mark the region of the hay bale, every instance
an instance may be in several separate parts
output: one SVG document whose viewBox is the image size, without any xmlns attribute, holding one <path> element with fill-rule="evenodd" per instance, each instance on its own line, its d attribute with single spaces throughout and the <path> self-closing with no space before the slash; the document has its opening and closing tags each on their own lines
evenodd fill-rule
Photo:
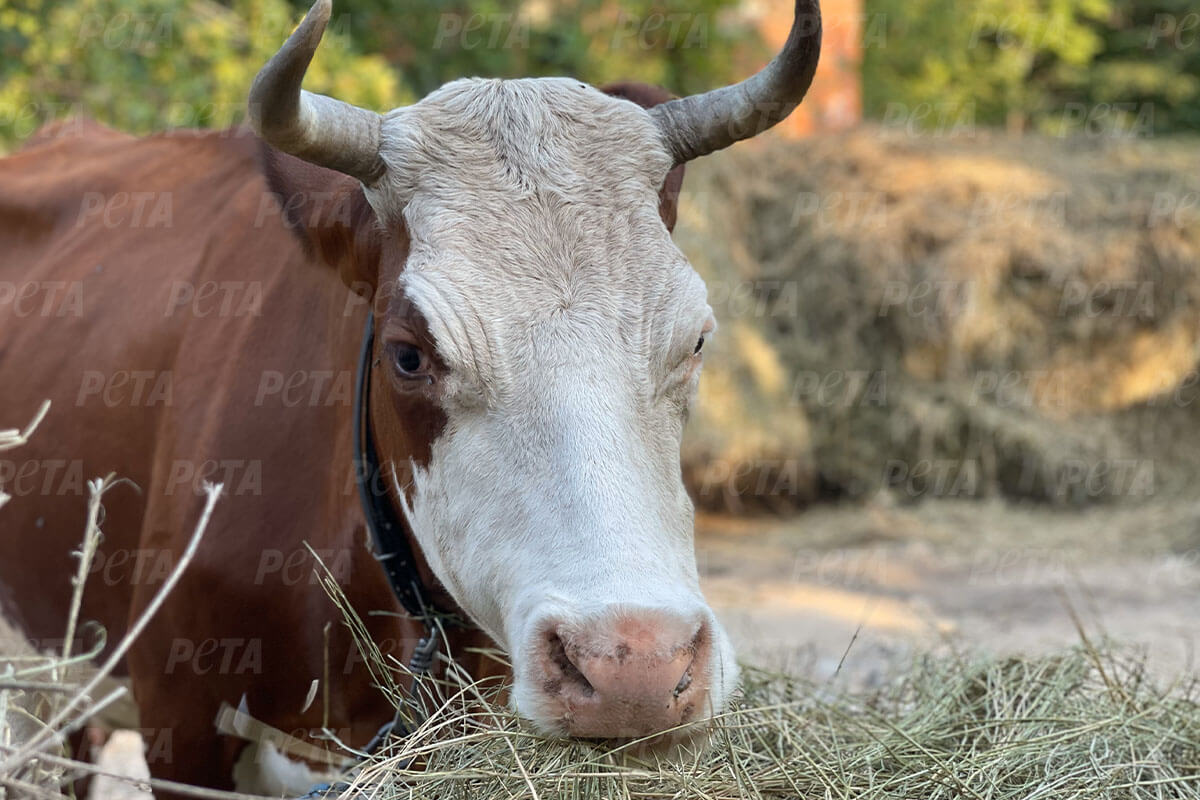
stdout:
<svg viewBox="0 0 1200 800">
<path fill-rule="evenodd" d="M 498 700 L 498 687 L 460 687 L 412 736 L 394 741 L 353 776 L 346 797 L 405 798 L 650 798 L 961 797 L 1200 797 L 1200 683 L 1194 679 L 1164 691 L 1148 680 L 1139 658 L 1087 645 L 1041 658 L 922 656 L 878 690 L 855 693 L 793 677 L 748 670 L 743 699 L 713 725 L 711 748 L 675 759 L 636 756 L 629 747 L 546 740 L 534 734 Z"/>
<path fill-rule="evenodd" d="M 797 506 L 817 497 L 871 495 L 887 487 L 902 498 L 997 495 L 1071 505 L 1145 498 L 1200 474 L 1178 439 L 1196 444 L 1196 401 L 1177 395 L 1196 380 L 1200 332 L 1200 153 L 1187 143 L 1110 143 L 978 135 L 968 138 L 912 139 L 865 128 L 853 133 L 732 151 L 691 166 L 676 238 L 707 280 L 721 326 L 706 366 L 697 423 L 685 446 L 685 472 L 701 507 L 730 508 L 730 496 L 744 507 Z M 755 480 L 756 474 L 781 461 L 792 463 L 792 483 Z M 747 476 L 716 493 L 704 459 L 722 461 L 718 474 Z M 1159 423 L 1147 432 L 1144 405 L 1155 409 Z"/>
</svg>

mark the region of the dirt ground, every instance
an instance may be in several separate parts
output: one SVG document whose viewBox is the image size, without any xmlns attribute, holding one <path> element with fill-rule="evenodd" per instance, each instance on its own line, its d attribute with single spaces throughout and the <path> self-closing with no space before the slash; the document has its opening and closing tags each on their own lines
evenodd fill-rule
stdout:
<svg viewBox="0 0 1200 800">
<path fill-rule="evenodd" d="M 1099 508 L 1080 513 L 965 501 L 903 507 L 880 501 L 851 507 L 821 507 L 789 519 L 742 519 L 702 516 L 698 522 L 697 550 L 704 588 L 746 661 L 863 687 L 884 679 L 890 668 L 902 668 L 914 652 L 941 648 L 998 653 L 1029 653 L 1067 646 L 1080 640 L 1072 610 L 1092 638 L 1108 637 L 1145 652 L 1152 671 L 1166 680 L 1185 670 L 1194 674 L 1200 635 L 1200 504 L 1200 500 L 1131 508 Z M 103 767 L 128 774 L 146 775 L 136 732 L 113 736 L 101 757 Z M 92 800 L 129 800 L 146 797 L 114 782 L 96 782 Z"/>
<path fill-rule="evenodd" d="M 702 517 L 697 546 L 707 596 L 730 631 L 745 661 L 825 678 L 841 670 L 837 679 L 867 685 L 883 678 L 889 667 L 902 667 L 914 651 L 947 648 L 1004 654 L 1038 652 L 1068 646 L 1081 640 L 1074 616 L 1091 639 L 1105 637 L 1145 652 L 1150 669 L 1166 680 L 1182 671 L 1195 672 L 1200 633 L 1200 502 L 1129 508 L 1099 508 L 1080 513 L 963 501 L 899 507 L 880 502 L 852 508 L 821 508 L 786 521 L 743 521 Z"/>
</svg>

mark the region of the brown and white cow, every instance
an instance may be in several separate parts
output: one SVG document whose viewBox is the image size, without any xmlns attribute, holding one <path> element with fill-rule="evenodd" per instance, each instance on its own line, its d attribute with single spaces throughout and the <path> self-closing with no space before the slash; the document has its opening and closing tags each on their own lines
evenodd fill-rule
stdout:
<svg viewBox="0 0 1200 800">
<path fill-rule="evenodd" d="M 330 14 L 329 0 L 319 0 L 252 87 L 250 118 L 269 149 L 247 132 L 179 132 L 137 139 L 92 125 L 46 132 L 0 165 L 0 281 L 12 288 L 0 309 L 0 376 L 5 424 L 18 424 L 50 397 L 53 409 L 31 443 L 0 464 L 0 480 L 12 495 L 0 541 L 0 601 L 41 645 L 62 634 L 72 559 L 84 519 L 84 479 L 113 472 L 131 479 L 106 495 L 103 544 L 82 611 L 116 640 L 153 595 L 195 521 L 201 477 L 224 478 L 226 490 L 198 556 L 126 662 L 157 777 L 226 786 L 242 743 L 215 734 L 216 709 L 245 697 L 250 713 L 297 736 L 321 729 L 324 703 L 304 704 L 313 679 L 326 682 L 329 726 L 360 746 L 391 716 L 325 593 L 311 578 L 304 542 L 326 558 L 374 637 L 406 661 L 423 629 L 412 620 L 368 612 L 399 610 L 372 552 L 351 474 L 352 378 L 368 305 L 345 286 L 373 295 L 376 325 L 369 412 L 391 504 L 409 524 L 435 604 L 459 611 L 473 626 L 448 630 L 451 648 L 479 675 L 466 647 L 496 643 L 512 656 L 514 706 L 545 734 L 633 738 L 706 718 L 724 708 L 738 677 L 732 648 L 699 589 L 693 546 L 693 513 L 680 476 L 679 441 L 700 370 L 702 344 L 715 325 L 702 282 L 670 237 L 683 163 L 771 127 L 797 105 L 812 79 L 821 37 L 817 0 L 799 0 L 788 45 L 766 69 L 741 84 L 677 101 L 637 85 L 606 92 L 570 79 L 456 80 L 415 104 L 380 115 L 299 89 Z"/>
</svg>

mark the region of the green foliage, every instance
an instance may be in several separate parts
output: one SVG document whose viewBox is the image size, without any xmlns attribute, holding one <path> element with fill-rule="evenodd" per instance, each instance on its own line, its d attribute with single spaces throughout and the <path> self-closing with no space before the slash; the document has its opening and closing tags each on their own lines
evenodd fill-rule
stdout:
<svg viewBox="0 0 1200 800">
<path fill-rule="evenodd" d="M 757 57 L 752 30 L 722 12 L 736 0 L 622 0 L 619 4 L 598 0 L 337 0 L 327 35 L 306 79 L 306 88 L 375 109 L 389 109 L 412 101 L 447 81 L 464 76 L 512 77 L 563 74 L 599 83 L 625 78 L 659 83 L 677 92 L 699 91 L 727 81 L 735 70 L 734 59 L 748 49 Z M 13 147 L 43 124 L 58 118 L 84 114 L 123 130 L 141 133 L 177 126 L 219 127 L 240 122 L 250 81 L 307 10 L 306 0 L 43 0 L 0 0 L 0 152 Z"/>
<path fill-rule="evenodd" d="M 242 120 L 249 82 L 300 19 L 284 0 L 232 0 L 231 8 L 205 0 L 6 0 L 0 11 L 0 149 L 9 149 L 50 120 L 85 114 L 120 129 L 140 133 L 172 127 L 224 127 Z M 383 58 L 356 53 L 348 36 L 333 29 L 327 37 L 306 81 L 307 88 L 371 107 L 387 109 L 411 99 Z"/>
<path fill-rule="evenodd" d="M 754 49 L 758 41 L 752 27 L 729 12 L 739 0 L 444 0 L 339 0 L 338 4 L 352 34 L 365 51 L 383 53 L 418 95 L 426 94 L 446 82 L 463 76 L 512 77 L 563 75 L 577 77 L 598 85 L 613 80 L 631 79 L 660 84 L 679 94 L 704 90 L 727 82 L 735 72 L 734 61 L 742 48 Z"/>
<path fill-rule="evenodd" d="M 1101 52 L 1088 70 L 1078 75 L 1076 85 L 1081 96 L 1091 103 L 1126 104 L 1134 107 L 1124 113 L 1137 115 L 1140 109 L 1152 108 L 1153 127 L 1160 131 L 1200 130 L 1200 8 L 1194 0 L 1114 0 L 1111 18 L 1098 30 L 1103 43 Z"/>
<path fill-rule="evenodd" d="M 1061 70 L 1086 67 L 1103 45 L 1092 24 L 1109 12 L 1107 0 L 867 0 L 875 38 L 864 41 L 864 107 L 869 115 L 889 118 L 926 106 L 933 111 L 924 120 L 936 124 L 939 119 L 970 120 L 984 124 L 1023 124 L 1024 117 L 1045 112 Z"/>
<path fill-rule="evenodd" d="M 1140 135 L 1200 128 L 1200 15 L 1193 0 L 868 0 L 864 42 L 864 107 L 868 116 L 915 127 L 943 127 L 963 123 L 1007 126 L 1019 130 L 1033 128 L 1056 134 L 1079 132 L 1106 135 Z"/>
</svg>

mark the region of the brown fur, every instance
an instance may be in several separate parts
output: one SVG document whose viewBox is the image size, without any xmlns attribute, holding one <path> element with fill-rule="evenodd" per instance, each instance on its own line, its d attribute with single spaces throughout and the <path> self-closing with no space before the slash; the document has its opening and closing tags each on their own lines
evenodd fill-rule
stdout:
<svg viewBox="0 0 1200 800">
<path fill-rule="evenodd" d="M 422 631 L 417 623 L 368 611 L 400 611 L 369 548 L 351 472 L 352 394 L 310 394 L 307 380 L 293 403 L 285 393 L 263 393 L 264 374 L 334 375 L 334 386 L 351 386 L 367 306 L 345 287 L 367 294 L 402 268 L 408 249 L 404 231 L 381 231 L 355 181 L 269 150 L 244 132 L 178 132 L 138 139 L 87 124 L 49 130 L 20 152 L 0 162 L 0 281 L 47 287 L 59 281 L 82 290 L 78 313 L 24 313 L 16 304 L 0 305 L 0 384 L 6 387 L 5 425 L 22 425 L 46 397 L 54 406 L 29 446 L 0 455 L 14 475 L 33 463 L 35 478 L 3 487 L 17 496 L 4 510 L 8 535 L 0 537 L 0 604 L 39 645 L 56 646 L 66 618 L 74 551 L 85 525 L 86 487 L 45 478 L 50 465 L 64 461 L 86 479 L 113 473 L 131 480 L 106 494 L 101 561 L 86 591 L 82 617 L 99 621 L 115 643 L 159 588 L 162 564 L 173 565 L 198 517 L 200 474 L 175 477 L 213 461 L 227 484 L 196 559 L 126 660 L 145 730 L 169 740 L 149 766 L 156 777 L 225 788 L 243 742 L 217 737 L 212 724 L 220 704 L 246 700 L 252 715 L 303 738 L 322 727 L 321 701 L 301 712 L 310 682 L 324 675 L 326 625 L 330 666 L 328 726 L 360 746 L 392 715 L 361 663 L 337 611 L 311 576 L 305 541 L 324 556 L 377 643 L 405 662 Z M 431 397 L 394 391 L 379 368 L 373 386 L 376 433 L 406 480 L 407 457 L 422 464 L 445 421 Z M 98 372 L 108 384 L 130 370 L 169 376 L 169 397 L 138 401 L 128 392 L 90 393 L 80 390 Z M 87 213 L 87 197 L 113 207 L 123 192 L 166 198 L 170 219 L 153 224 L 121 213 Z M 218 302 L 173 303 L 180 286 L 229 286 L 261 301 L 221 310 Z M 661 216 L 672 227 L 683 168 L 676 168 L 663 186 Z M 488 643 L 477 630 L 452 634 L 455 651 Z M 464 664 L 478 676 L 496 671 L 495 663 L 467 656 Z M 181 648 L 198 652 L 211 643 L 218 649 L 207 659 L 181 657 Z M 649 104 L 642 90 L 626 84 L 612 91 Z M 291 562 L 290 572 L 266 567 L 278 553 Z M 414 315 L 406 320 L 420 337 L 424 322 Z M 437 586 L 436 602 L 452 604 Z"/>
</svg>

